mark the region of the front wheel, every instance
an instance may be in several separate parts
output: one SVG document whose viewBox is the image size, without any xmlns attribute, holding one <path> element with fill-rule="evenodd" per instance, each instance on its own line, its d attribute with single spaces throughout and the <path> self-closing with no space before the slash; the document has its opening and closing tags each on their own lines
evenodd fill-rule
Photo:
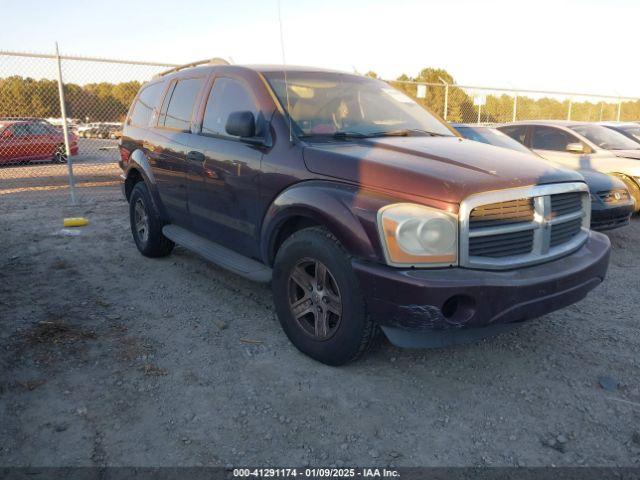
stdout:
<svg viewBox="0 0 640 480">
<path fill-rule="evenodd" d="M 132 234 L 138 250 L 144 255 L 150 257 L 162 257 L 170 254 L 175 244 L 161 233 L 163 224 L 153 202 L 149 191 L 145 183 L 141 181 L 136 183 L 132 191 L 129 202 L 130 222 Z"/>
<path fill-rule="evenodd" d="M 272 285 L 275 305 L 280 322 L 287 336 L 300 351 L 323 363 L 334 366 L 342 365 L 359 357 L 374 343 L 378 329 L 368 317 L 364 301 L 357 278 L 351 266 L 350 259 L 336 238 L 324 228 L 314 227 L 296 232 L 283 243 L 276 256 L 274 264 Z"/>
</svg>

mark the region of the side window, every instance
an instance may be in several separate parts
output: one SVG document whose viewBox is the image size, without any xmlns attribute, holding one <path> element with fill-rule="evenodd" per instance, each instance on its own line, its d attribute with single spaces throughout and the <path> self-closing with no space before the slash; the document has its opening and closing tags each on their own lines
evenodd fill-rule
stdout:
<svg viewBox="0 0 640 480">
<path fill-rule="evenodd" d="M 178 80 L 170 93 L 170 97 L 167 102 L 165 99 L 166 109 L 163 105 L 163 112 L 161 113 L 158 125 L 183 131 L 189 131 L 190 127 L 192 114 L 198 94 L 204 82 L 204 78 L 191 78 L 187 79 Z"/>
<path fill-rule="evenodd" d="M 581 143 L 578 139 L 569 133 L 559 129 L 551 127 L 537 126 L 534 129 L 531 142 L 531 148 L 536 149 L 556 151 L 566 151 L 566 148 L 569 143 Z"/>
<path fill-rule="evenodd" d="M 34 135 L 45 135 L 50 134 L 50 133 L 44 124 L 38 123 L 30 123 L 28 127 L 31 134 Z"/>
<path fill-rule="evenodd" d="M 157 105 L 164 88 L 164 82 L 159 82 L 143 87 L 136 101 L 130 117 L 130 122 L 132 125 L 145 127 L 148 126 L 150 120 L 154 109 Z"/>
<path fill-rule="evenodd" d="M 29 129 L 27 124 L 19 123 L 10 127 L 10 129 L 14 136 L 21 137 L 25 137 L 30 135 Z"/>
<path fill-rule="evenodd" d="M 518 125 L 516 126 L 512 126 L 500 127 L 499 130 L 520 143 L 525 144 L 525 140 L 527 125 Z"/>
<path fill-rule="evenodd" d="M 234 79 L 222 77 L 215 80 L 214 84 L 210 92 L 207 102 L 203 120 L 202 129 L 202 134 L 216 135 L 232 137 L 226 133 L 225 126 L 230 113 L 237 111 L 250 111 L 258 121 L 258 109 L 255 103 L 250 89 L 244 83 Z M 258 127 L 255 131 L 259 131 Z"/>
</svg>

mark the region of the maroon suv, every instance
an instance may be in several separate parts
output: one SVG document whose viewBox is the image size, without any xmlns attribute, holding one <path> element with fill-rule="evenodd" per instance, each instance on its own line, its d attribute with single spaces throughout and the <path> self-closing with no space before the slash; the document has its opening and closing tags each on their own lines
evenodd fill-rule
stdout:
<svg viewBox="0 0 640 480">
<path fill-rule="evenodd" d="M 129 202 L 132 233 L 138 249 L 146 256 L 167 256 L 177 243 L 230 270 L 257 281 L 271 282 L 276 310 L 285 333 L 301 351 L 322 362 L 338 366 L 361 355 L 374 340 L 380 327 L 392 343 L 402 346 L 434 346 L 480 338 L 518 322 L 540 316 L 580 300 L 604 279 L 611 246 L 606 236 L 589 230 L 590 201 L 587 187 L 578 173 L 554 167 L 534 156 L 462 139 L 438 118 L 384 82 L 356 75 L 308 68 L 230 66 L 213 62 L 174 69 L 144 85 L 130 109 L 120 142 L 124 192 Z"/>
</svg>

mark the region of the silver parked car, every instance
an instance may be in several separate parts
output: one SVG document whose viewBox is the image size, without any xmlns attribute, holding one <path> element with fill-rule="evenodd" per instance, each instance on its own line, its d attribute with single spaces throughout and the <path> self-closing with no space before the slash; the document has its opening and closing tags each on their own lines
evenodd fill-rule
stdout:
<svg viewBox="0 0 640 480">
<path fill-rule="evenodd" d="M 514 122 L 497 126 L 499 130 L 513 138 L 547 160 L 564 165 L 573 169 L 592 170 L 617 176 L 625 183 L 636 203 L 636 210 L 640 210 L 640 145 L 621 134 L 603 126 L 592 123 L 554 120 Z"/>
<path fill-rule="evenodd" d="M 640 145 L 640 123 L 634 122 L 601 122 L 598 124 L 624 135 L 630 139 L 634 141 Z"/>
</svg>

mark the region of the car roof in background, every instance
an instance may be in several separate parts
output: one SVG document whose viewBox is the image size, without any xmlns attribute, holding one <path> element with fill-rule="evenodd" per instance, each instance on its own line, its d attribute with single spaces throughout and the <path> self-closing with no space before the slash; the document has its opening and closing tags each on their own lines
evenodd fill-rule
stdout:
<svg viewBox="0 0 640 480">
<path fill-rule="evenodd" d="M 496 124 L 485 124 L 481 123 L 479 124 L 461 123 L 450 123 L 450 127 L 451 126 L 455 128 L 479 128 L 494 129 L 496 128 Z"/>
<path fill-rule="evenodd" d="M 596 123 L 599 125 L 606 126 L 616 126 L 620 127 L 625 126 L 632 126 L 637 127 L 638 124 L 636 122 L 608 121 L 603 121 L 605 122 L 600 122 Z"/>
<path fill-rule="evenodd" d="M 560 126 L 567 127 L 583 125 L 597 125 L 596 123 L 583 121 L 556 120 L 555 120 L 522 120 L 514 122 L 508 122 L 500 124 L 499 126 L 524 125 L 535 125 L 556 126 Z"/>
</svg>

